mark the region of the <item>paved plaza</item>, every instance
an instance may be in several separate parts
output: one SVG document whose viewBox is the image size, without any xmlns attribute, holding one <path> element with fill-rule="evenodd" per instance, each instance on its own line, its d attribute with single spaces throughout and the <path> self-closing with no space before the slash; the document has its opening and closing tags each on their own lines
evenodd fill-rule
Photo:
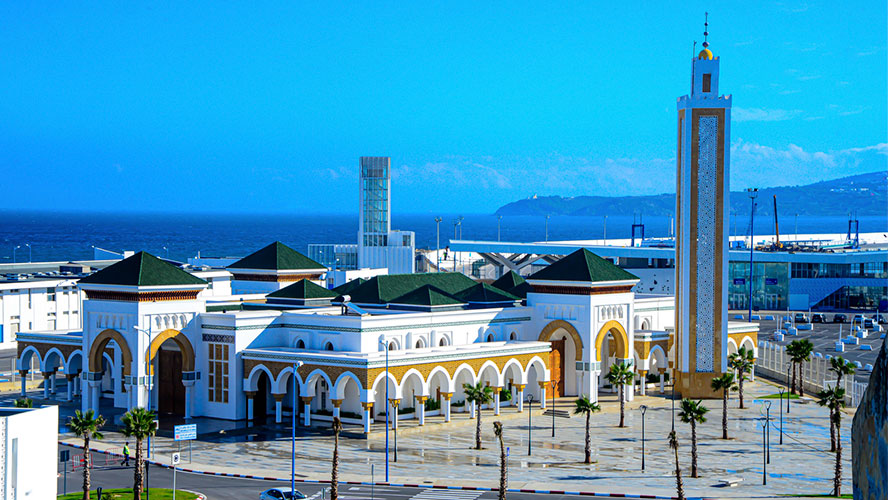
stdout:
<svg viewBox="0 0 888 500">
<path fill-rule="evenodd" d="M 584 418 L 556 419 L 556 438 L 551 438 L 551 418 L 533 414 L 532 456 L 527 457 L 528 413 L 516 414 L 513 409 L 503 414 L 506 444 L 510 449 L 510 488 L 547 489 L 665 495 L 674 495 L 673 460 L 666 439 L 672 424 L 671 400 L 655 394 L 627 404 L 627 428 L 617 428 L 619 406 L 612 394 L 604 399 L 602 412 L 592 416 L 593 465 L 583 465 Z M 735 393 L 729 404 L 729 430 L 732 440 L 721 440 L 721 400 L 705 401 L 710 410 L 707 421 L 698 428 L 700 479 L 690 478 L 690 427 L 676 420 L 680 443 L 680 457 L 687 495 L 715 497 L 748 497 L 829 493 L 835 458 L 829 451 L 828 412 L 814 402 L 793 402 L 790 415 L 784 414 L 784 445 L 779 445 L 779 402 L 773 399 L 770 462 L 766 487 L 762 485 L 763 462 L 761 417 L 762 403 L 754 398 L 776 393 L 776 386 L 761 380 L 746 385 L 748 409 L 740 411 Z M 486 410 L 483 416 L 484 450 L 472 450 L 474 425 L 426 426 L 421 431 L 403 432 L 399 437 L 398 463 L 390 464 L 390 482 L 496 487 L 498 479 L 499 451 L 493 435 L 494 416 Z M 278 432 L 259 429 L 254 433 L 233 432 L 231 437 L 223 433 L 193 443 L 192 469 L 289 478 L 291 441 L 283 428 Z M 342 481 L 370 481 L 372 465 L 375 481 L 384 481 L 384 439 L 376 433 L 369 439 L 343 438 L 340 444 Z M 333 438 L 325 433 L 298 436 L 296 446 L 297 474 L 300 479 L 328 479 Z M 844 491 L 851 492 L 850 414 L 844 415 L 842 433 L 845 462 Z M 159 460 L 166 460 L 175 445 L 169 438 L 156 438 L 155 452 Z M 646 470 L 641 472 L 641 403 L 649 406 L 645 421 Z M 99 448 L 121 447 L 123 436 L 108 431 Z M 739 487 L 719 488 L 720 479 L 742 477 Z M 571 403 L 567 398 L 559 402 L 559 409 L 568 409 Z M 68 442 L 78 442 L 71 435 L 61 437 Z M 468 421 L 467 413 L 454 418 Z"/>
</svg>

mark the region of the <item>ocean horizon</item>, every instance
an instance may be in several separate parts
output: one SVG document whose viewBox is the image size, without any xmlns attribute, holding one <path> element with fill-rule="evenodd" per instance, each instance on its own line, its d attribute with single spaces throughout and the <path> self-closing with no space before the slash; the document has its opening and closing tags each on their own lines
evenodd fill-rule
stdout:
<svg viewBox="0 0 888 500">
<path fill-rule="evenodd" d="M 160 256 L 183 261 L 200 253 L 205 256 L 243 256 L 273 241 L 281 241 L 301 252 L 306 252 L 309 243 L 356 243 L 358 230 L 358 214 L 256 214 L 57 212 L 0 210 L 0 263 L 13 263 L 13 250 L 17 245 L 15 260 L 22 263 L 29 260 L 36 261 L 80 260 L 93 258 L 93 246 L 113 251 L 142 250 Z M 411 214 L 394 212 L 392 216 L 392 228 L 416 232 L 416 248 L 434 248 L 436 236 L 435 215 L 443 218 L 440 228 L 440 241 L 443 248 L 454 235 L 456 218 L 463 215 L 461 240 L 497 240 L 497 217 L 492 214 Z M 552 216 L 548 222 L 548 240 L 553 241 L 603 238 L 605 229 L 605 215 L 597 216 Z M 789 241 L 795 234 L 845 233 L 848 227 L 848 218 L 839 216 L 801 216 L 780 218 L 781 237 Z M 539 216 L 503 216 L 499 235 L 502 241 L 525 242 L 546 240 L 546 219 Z M 632 224 L 640 220 L 636 216 L 607 216 L 607 238 L 630 238 Z M 668 216 L 643 217 L 646 237 L 668 237 L 671 220 Z M 888 232 L 888 217 L 860 216 L 860 232 Z M 766 213 L 756 213 L 755 234 L 773 234 L 773 218 Z M 731 217 L 731 235 L 748 235 L 749 221 L 748 215 Z"/>
</svg>

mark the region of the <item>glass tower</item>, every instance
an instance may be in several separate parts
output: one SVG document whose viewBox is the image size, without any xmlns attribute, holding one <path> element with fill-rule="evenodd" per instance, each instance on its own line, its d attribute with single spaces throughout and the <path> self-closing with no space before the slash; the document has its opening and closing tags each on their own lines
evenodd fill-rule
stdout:
<svg viewBox="0 0 888 500">
<path fill-rule="evenodd" d="M 391 180 L 390 171 L 390 157 L 360 157 L 360 200 L 361 208 L 360 213 L 359 244 L 364 247 L 379 247 L 388 245 L 388 235 L 390 231 L 390 208 L 389 197 Z"/>
</svg>

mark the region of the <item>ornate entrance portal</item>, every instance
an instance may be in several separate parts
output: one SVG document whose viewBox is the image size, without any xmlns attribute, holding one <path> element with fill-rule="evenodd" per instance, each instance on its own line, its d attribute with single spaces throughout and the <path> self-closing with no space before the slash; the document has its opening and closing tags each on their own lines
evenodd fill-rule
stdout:
<svg viewBox="0 0 888 500">
<path fill-rule="evenodd" d="M 566 339 L 549 341 L 552 346 L 549 362 L 551 376 L 550 386 L 546 389 L 553 389 L 556 398 L 561 396 L 565 393 L 564 384 L 565 368 L 564 364 Z M 554 383 L 554 389 L 551 387 Z"/>
<path fill-rule="evenodd" d="M 158 369 L 158 410 L 160 414 L 181 416 L 185 415 L 185 387 L 182 381 L 182 353 L 178 350 L 169 349 L 165 345 L 158 353 L 157 357 Z"/>
</svg>

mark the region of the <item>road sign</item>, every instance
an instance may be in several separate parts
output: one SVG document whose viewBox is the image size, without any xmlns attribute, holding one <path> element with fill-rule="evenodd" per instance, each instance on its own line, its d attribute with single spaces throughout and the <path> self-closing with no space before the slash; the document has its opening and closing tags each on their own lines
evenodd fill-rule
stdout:
<svg viewBox="0 0 888 500">
<path fill-rule="evenodd" d="M 188 424 L 184 425 L 178 425 L 174 427 L 174 441 L 189 440 L 195 440 L 197 437 L 197 428 L 196 424 Z"/>
<path fill-rule="evenodd" d="M 172 458 L 171 461 L 172 465 L 178 465 L 180 462 L 180 453 L 177 452 L 172 454 Z"/>
<path fill-rule="evenodd" d="M 60 450 L 59 455 L 59 462 L 62 463 L 68 462 L 70 458 L 70 451 L 68 450 Z"/>
</svg>

